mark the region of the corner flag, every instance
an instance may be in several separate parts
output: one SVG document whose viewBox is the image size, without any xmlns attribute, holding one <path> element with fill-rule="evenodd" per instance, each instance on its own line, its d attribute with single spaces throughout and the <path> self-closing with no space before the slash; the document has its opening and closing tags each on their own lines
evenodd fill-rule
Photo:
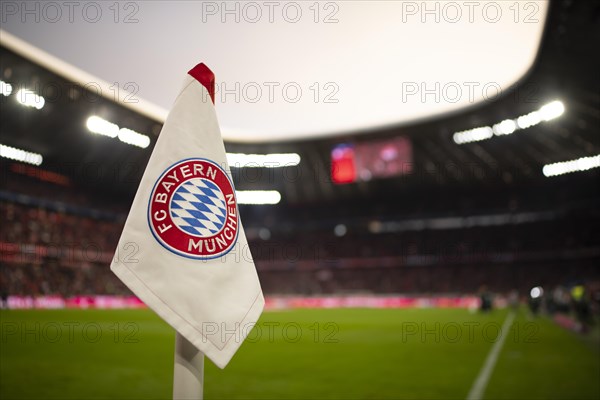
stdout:
<svg viewBox="0 0 600 400">
<path fill-rule="evenodd" d="M 239 216 L 235 191 L 231 177 L 212 99 L 214 95 L 214 74 L 203 64 L 199 64 L 190 71 L 163 127 L 143 176 L 125 225 L 111 269 L 140 299 L 218 366 L 225 367 L 259 318 L 265 304 L 259 281 Z"/>
</svg>

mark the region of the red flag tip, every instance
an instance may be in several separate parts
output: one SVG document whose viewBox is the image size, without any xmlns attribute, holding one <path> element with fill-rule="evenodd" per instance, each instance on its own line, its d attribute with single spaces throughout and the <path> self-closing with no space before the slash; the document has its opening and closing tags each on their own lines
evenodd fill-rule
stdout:
<svg viewBox="0 0 600 400">
<path fill-rule="evenodd" d="M 215 87 L 215 77 L 213 72 L 203 63 L 199 63 L 187 73 L 195 79 L 206 88 L 210 96 L 214 105 Z"/>
</svg>

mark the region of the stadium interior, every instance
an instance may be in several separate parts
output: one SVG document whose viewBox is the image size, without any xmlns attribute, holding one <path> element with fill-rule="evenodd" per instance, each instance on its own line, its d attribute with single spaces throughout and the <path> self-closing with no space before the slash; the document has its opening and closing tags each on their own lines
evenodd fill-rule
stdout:
<svg viewBox="0 0 600 400">
<path fill-rule="evenodd" d="M 237 191 L 268 190 L 280 193 L 271 204 L 240 203 L 239 210 L 265 296 L 306 298 L 348 296 L 478 297 L 487 292 L 506 302 L 516 295 L 525 308 L 532 300 L 532 288 L 541 287 L 546 293 L 582 287 L 596 328 L 600 314 L 600 57 L 596 47 L 600 39 L 600 6 L 598 2 L 552 1 L 535 65 L 514 87 L 497 97 L 442 117 L 374 130 L 299 140 L 248 143 L 225 141 L 234 183 Z M 93 87 L 84 87 L 46 69 L 9 48 L 0 47 L 1 111 L 0 138 L 0 289 L 4 304 L 10 307 L 11 299 L 88 296 L 132 296 L 128 288 L 110 271 L 109 266 L 137 188 L 163 124 L 97 94 Z M 149 143 L 130 145 L 125 140 L 89 132 L 91 115 L 148 135 Z M 293 154 L 299 159 L 272 168 L 238 161 L 236 154 Z M 465 395 L 461 392 L 376 392 L 353 393 L 371 398 L 444 398 Z M 578 313 L 569 294 L 561 305 L 546 299 L 545 312 L 560 310 L 576 322 Z M 40 88 L 43 104 L 14 101 L 20 88 Z M 573 392 L 573 398 L 599 398 L 598 380 L 582 393 Z M 352 397 L 330 387 L 304 395 Z M 207 392 L 214 397 L 244 397 L 233 391 Z M 594 358 L 600 345 L 599 338 L 589 343 Z M 590 361 L 589 376 L 600 371 L 597 362 Z M 521 390 L 506 395 L 510 398 L 528 397 Z M 290 392 L 273 390 L 267 396 L 278 397 Z M 206 382 L 225 382 L 223 374 Z M 488 395 L 504 398 L 500 389 Z M 544 323 L 566 326 L 549 318 Z M 14 388 L 4 394 L 18 397 Z"/>
</svg>

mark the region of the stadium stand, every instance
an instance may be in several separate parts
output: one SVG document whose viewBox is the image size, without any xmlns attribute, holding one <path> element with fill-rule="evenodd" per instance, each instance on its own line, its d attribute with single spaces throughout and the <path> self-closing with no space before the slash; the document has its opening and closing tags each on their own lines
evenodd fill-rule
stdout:
<svg viewBox="0 0 600 400">
<path fill-rule="evenodd" d="M 376 214 L 366 213 L 359 207 L 348 207 L 332 212 L 315 207 L 286 217 L 269 214 L 264 219 L 243 206 L 252 255 L 256 261 L 264 291 L 269 294 L 397 293 L 476 293 L 483 284 L 494 291 L 506 293 L 515 288 L 523 295 L 532 287 L 539 284 L 548 287 L 574 284 L 584 277 L 592 282 L 600 279 L 596 263 L 600 255 L 600 238 L 595 234 L 594 225 L 581 222 L 598 221 L 599 216 L 591 205 L 598 199 L 582 197 L 582 193 L 572 192 L 567 196 L 560 191 L 544 198 L 511 195 L 507 198 L 488 201 L 489 208 L 470 208 L 469 203 L 486 204 L 485 199 L 464 198 L 437 200 L 407 207 L 402 215 L 396 214 L 397 207 L 379 207 Z M 0 210 L 5 226 L 0 233 L 3 285 L 16 295 L 75 295 L 130 294 L 108 269 L 124 222 L 124 204 L 96 209 L 89 206 L 95 203 L 82 191 L 47 182 L 25 181 L 13 173 L 6 175 Z M 348 233 L 341 236 L 335 234 L 336 221 L 344 221 Z M 313 220 L 312 224 L 300 224 L 300 220 Z M 426 215 L 420 211 L 424 206 L 429 211 Z"/>
</svg>

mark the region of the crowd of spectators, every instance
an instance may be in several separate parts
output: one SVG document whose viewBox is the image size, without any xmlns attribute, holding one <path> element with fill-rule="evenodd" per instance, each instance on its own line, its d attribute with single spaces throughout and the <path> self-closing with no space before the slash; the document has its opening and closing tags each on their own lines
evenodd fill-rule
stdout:
<svg viewBox="0 0 600 400">
<path fill-rule="evenodd" d="M 58 295 L 67 298 L 73 296 L 82 296 L 102 294 L 115 295 L 128 295 L 132 293 L 114 276 L 107 265 L 94 263 L 82 263 L 76 266 L 65 265 L 58 260 L 46 259 L 39 263 L 20 263 L 2 262 L 0 270 L 0 284 L 5 292 L 11 295 L 30 296 Z"/>
<path fill-rule="evenodd" d="M 555 208 L 537 198 L 527 201 L 512 196 L 489 203 L 493 208 L 453 211 L 440 205 L 428 207 L 428 214 L 406 208 L 374 206 L 373 210 L 343 205 L 338 208 L 303 208 L 297 212 L 285 207 L 240 207 L 249 243 L 265 293 L 331 294 L 336 293 L 476 293 L 480 285 L 487 285 L 490 290 L 508 292 L 514 288 L 524 293 L 534 285 L 556 286 L 580 280 L 599 281 L 600 238 L 594 230 L 600 217 L 588 203 L 569 200 Z M 103 201 L 91 201 L 92 195 L 82 195 L 75 189 L 44 183 L 26 182 L 11 178 L 2 189 L 0 204 L 0 286 L 3 292 L 22 295 L 130 294 L 108 268 L 124 224 L 129 199 L 109 205 L 108 212 L 96 209 Z M 547 207 L 533 208 L 538 203 Z"/>
<path fill-rule="evenodd" d="M 579 228 L 577 224 L 541 222 L 517 227 L 508 226 L 462 229 L 429 230 L 379 234 L 349 232 L 341 237 L 329 231 L 320 231 L 305 235 L 283 234 L 268 238 L 254 237 L 249 244 L 266 293 L 295 293 L 310 294 L 364 292 L 387 293 L 474 293 L 482 283 L 497 291 L 508 291 L 514 288 L 524 291 L 533 285 L 567 283 L 580 277 L 599 278 L 595 262 L 600 255 L 599 244 L 592 231 Z M 32 295 L 51 294 L 128 294 L 127 290 L 110 271 L 109 267 L 123 224 L 123 220 L 96 219 L 63 211 L 7 202 L 0 203 L 0 234 L 0 283 L 12 294 Z"/>
<path fill-rule="evenodd" d="M 0 242 L 37 245 L 69 245 L 84 248 L 89 245 L 93 245 L 103 251 L 114 251 L 120 233 L 122 229 L 122 222 L 105 220 L 70 214 L 64 211 L 47 209 L 39 207 L 30 207 L 13 203 L 0 203 L 0 211 L 4 225 L 0 231 Z"/>
</svg>

